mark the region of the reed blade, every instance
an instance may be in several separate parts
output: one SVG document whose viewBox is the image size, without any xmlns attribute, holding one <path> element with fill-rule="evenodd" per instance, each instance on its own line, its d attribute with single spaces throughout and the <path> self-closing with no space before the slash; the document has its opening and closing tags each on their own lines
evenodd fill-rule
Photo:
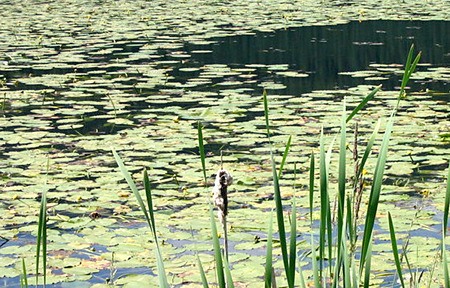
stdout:
<svg viewBox="0 0 450 288">
<path fill-rule="evenodd" d="M 144 174 L 143 178 L 145 193 L 147 201 L 147 204 L 150 221 L 151 223 L 150 228 L 153 232 L 156 249 L 157 262 L 158 278 L 160 287 L 169 287 L 165 269 L 164 267 L 164 263 L 156 232 L 156 228 L 155 221 L 153 205 L 152 196 L 148 174 L 147 170 L 144 170 Z"/>
<path fill-rule="evenodd" d="M 26 259 L 22 258 L 22 272 L 20 276 L 20 287 L 23 288 L 28 288 L 28 281 L 26 267 L 25 260 Z M 36 283 L 37 285 L 37 282 Z"/>
<path fill-rule="evenodd" d="M 444 237 L 445 237 L 447 233 L 448 223 L 449 210 L 450 202 L 450 164 L 449 164 L 447 180 L 447 185 L 444 208 L 443 223 L 443 233 Z"/>
<path fill-rule="evenodd" d="M 199 151 L 201 160 L 202 168 L 204 179 L 205 187 L 207 182 L 206 169 L 206 156 L 204 147 L 203 134 L 203 128 L 200 122 L 198 122 L 198 139 Z"/>
<path fill-rule="evenodd" d="M 333 234 L 332 236 L 333 231 L 332 214 L 330 199 L 329 194 L 329 169 L 331 161 L 332 151 L 334 144 L 336 140 L 336 135 L 332 140 L 327 150 L 325 158 L 325 175 L 326 183 L 325 187 L 326 191 L 325 196 L 326 194 L 326 207 L 325 205 L 326 213 L 326 218 L 324 219 L 326 223 L 326 229 L 327 241 L 328 253 L 327 257 L 329 260 L 333 259 L 332 250 L 333 252 L 333 246 L 332 242 Z M 332 275 L 333 267 L 330 261 L 329 270 L 329 275 Z"/>
<path fill-rule="evenodd" d="M 373 182 L 370 193 L 368 206 L 367 211 L 363 236 L 363 240 L 361 250 L 361 255 L 360 274 L 364 267 L 365 261 L 368 256 L 369 246 L 372 240 L 372 234 L 376 216 L 382 184 L 386 161 L 389 142 L 393 126 L 394 116 L 391 116 L 387 125 L 386 130 L 384 134 L 379 155 L 377 161 L 373 178 Z"/>
<path fill-rule="evenodd" d="M 144 203 L 135 183 L 127 169 L 124 164 L 123 161 L 119 155 L 115 150 L 116 149 L 112 149 L 113 155 L 120 170 L 125 179 L 137 200 L 139 206 L 144 215 L 145 218 L 148 224 L 152 231 L 155 229 L 152 228 L 152 223 Z"/>
<path fill-rule="evenodd" d="M 287 158 L 290 148 L 291 144 L 292 136 L 289 136 L 288 140 L 286 144 L 282 159 L 282 162 L 281 160 L 278 176 L 278 178 L 281 179 L 283 169 L 286 162 Z"/>
<path fill-rule="evenodd" d="M 373 178 L 373 182 L 369 198 L 369 205 L 367 211 L 361 251 L 361 255 L 360 274 L 364 268 L 365 260 L 367 256 L 369 244 L 372 240 L 372 233 L 376 215 L 382 183 L 385 167 L 389 142 L 396 114 L 399 107 L 400 100 L 404 97 L 405 88 L 420 59 L 421 54 L 420 52 L 412 62 L 412 59 L 414 51 L 414 46 L 412 45 L 409 52 L 405 67 L 405 72 L 403 78 L 400 92 L 398 97 L 396 106 L 392 110 L 383 138 Z"/>
<path fill-rule="evenodd" d="M 415 70 L 418 63 L 421 57 L 421 52 L 418 53 L 415 58 L 414 61 L 412 60 L 414 52 L 414 43 L 410 48 L 405 65 L 405 67 L 400 90 L 399 98 L 404 98 L 405 96 L 405 92 L 406 86 L 409 81 L 412 74 Z"/>
<path fill-rule="evenodd" d="M 383 86 L 379 85 L 364 98 L 360 103 L 349 115 L 346 119 L 346 122 L 349 122 L 367 103 L 373 99 L 376 94 L 381 88 Z"/>
<path fill-rule="evenodd" d="M 147 170 L 145 168 L 143 177 L 144 181 L 144 185 L 145 193 L 147 201 L 147 205 L 149 214 L 150 223 L 150 227 L 152 231 L 155 238 L 155 243 L 156 241 L 156 229 L 154 213 L 152 197 L 150 183 Z"/>
<path fill-rule="evenodd" d="M 197 253 L 196 254 L 197 262 L 199 269 L 201 279 L 203 288 L 209 288 L 208 282 L 206 276 L 203 266 L 199 257 Z"/>
<path fill-rule="evenodd" d="M 263 98 L 264 108 L 265 116 L 266 132 L 269 139 L 270 139 L 269 116 L 269 111 L 268 104 L 267 93 L 265 89 L 263 92 Z"/>
<path fill-rule="evenodd" d="M 322 275 L 320 264 L 318 263 L 315 245 L 314 246 L 313 232 L 311 232 L 311 245 L 310 243 L 311 249 L 311 256 L 313 275 L 314 285 L 313 287 L 317 288 L 321 288 L 322 286 L 322 279 L 321 275 Z M 319 248 L 320 250 L 320 246 L 321 246 L 320 244 Z"/>
<path fill-rule="evenodd" d="M 224 264 L 224 268 L 226 280 L 226 287 L 229 288 L 233 288 L 235 287 L 233 281 L 231 273 L 229 266 L 229 264 L 226 257 L 223 258 Z"/>
<path fill-rule="evenodd" d="M 363 171 L 368 158 L 372 152 L 372 148 L 380 127 L 381 125 L 381 120 L 379 119 L 376 124 L 373 132 L 367 143 L 365 151 L 359 165 L 356 177 L 355 176 L 355 181 L 357 181 L 361 175 Z"/>
<path fill-rule="evenodd" d="M 210 209 L 209 207 L 210 213 L 211 234 L 213 242 L 214 256 L 216 267 L 216 275 L 218 283 L 220 288 L 226 288 L 226 285 L 224 271 L 224 265 L 218 237 L 217 227 L 214 218 L 212 205 L 210 203 Z"/>
<path fill-rule="evenodd" d="M 273 211 L 271 211 L 269 221 L 269 226 L 267 243 L 266 252 L 265 276 L 264 278 L 265 288 L 272 288 L 272 277 L 273 277 L 272 273 L 273 253 L 272 251 L 273 247 Z"/>
<path fill-rule="evenodd" d="M 272 150 L 272 146 L 270 141 L 269 118 L 268 119 L 269 111 L 268 105 L 267 94 L 264 90 L 263 96 L 264 106 L 264 110 L 266 126 L 267 136 L 269 140 L 270 154 L 272 169 L 273 180 L 274 194 L 274 198 L 276 209 L 276 213 L 280 242 L 281 249 L 283 262 L 286 275 L 289 287 L 293 287 L 294 284 L 289 276 L 290 275 L 289 268 L 288 252 L 287 247 L 285 227 L 284 221 L 283 210 L 279 181 L 275 162 Z"/>
<path fill-rule="evenodd" d="M 38 224 L 38 229 L 36 249 L 36 285 L 38 285 L 39 267 L 40 257 L 42 253 L 42 264 L 43 282 L 44 288 L 46 285 L 46 266 L 47 244 L 47 217 L 46 213 L 47 201 L 47 191 L 45 188 L 42 193 L 39 213 Z"/>
<path fill-rule="evenodd" d="M 346 136 L 346 102 L 344 97 L 343 111 L 342 112 L 340 134 L 339 160 L 338 181 L 338 198 L 337 231 L 338 235 L 337 248 L 337 268 L 335 274 L 338 278 L 342 261 L 342 247 L 341 242 L 346 240 L 345 238 L 345 234 L 343 234 L 344 226 L 344 219 L 346 187 L 346 153 L 347 149 Z M 337 283 L 336 281 L 333 283 Z"/>
<path fill-rule="evenodd" d="M 351 277 L 350 277 L 352 273 L 351 274 L 350 260 L 347 254 L 348 251 L 346 239 L 345 239 L 344 235 L 346 235 L 345 227 L 344 225 L 342 233 L 343 235 L 341 245 L 341 252 L 342 250 L 341 256 L 343 264 L 344 283 L 344 287 L 352 287 Z"/>
<path fill-rule="evenodd" d="M 299 287 L 303 288 L 307 288 L 305 279 L 302 267 L 300 261 L 298 261 L 298 265 L 299 277 L 300 283 Z M 297 259 L 299 259 L 298 256 Z"/>
<path fill-rule="evenodd" d="M 289 272 L 289 265 L 287 247 L 285 227 L 284 221 L 282 201 L 281 198 L 281 193 L 278 178 L 276 171 L 275 163 L 272 151 L 270 151 L 271 160 L 272 164 L 273 184 L 274 188 L 274 199 L 276 206 L 276 215 L 277 221 L 280 240 L 280 244 L 282 253 L 282 257 L 287 279 L 288 279 L 288 285 L 291 285 L 290 278 L 288 278 Z M 288 287 L 293 287 L 292 285 Z"/>
<path fill-rule="evenodd" d="M 442 235 L 442 243 L 441 247 L 442 251 L 441 253 L 442 257 L 443 270 L 444 276 L 444 287 L 446 288 L 450 288 L 450 278 L 448 266 L 447 252 L 447 248 L 446 246 L 444 232 Z M 445 227 L 442 228 L 445 229 Z"/>
<path fill-rule="evenodd" d="M 164 266 L 164 263 L 158 241 L 156 230 L 155 222 L 149 178 L 146 170 L 144 170 L 144 174 L 143 178 L 144 185 L 148 208 L 148 211 L 134 181 L 131 176 L 118 153 L 112 148 L 113 155 L 120 170 L 125 179 L 133 193 L 144 216 L 146 220 L 153 235 L 156 247 L 156 251 L 157 265 L 159 286 L 164 288 L 169 287 Z"/>
<path fill-rule="evenodd" d="M 320 217 L 319 240 L 319 270 L 320 278 L 322 278 L 323 266 L 323 259 L 325 258 L 326 228 L 326 224 L 327 214 L 329 210 L 327 208 L 329 204 L 328 202 L 327 185 L 328 185 L 326 164 L 324 142 L 323 129 L 322 127 L 320 138 L 320 191 Z M 330 243 L 327 244 L 330 245 Z"/>
<path fill-rule="evenodd" d="M 366 263 L 364 277 L 364 288 L 369 288 L 370 284 L 370 278 L 371 266 L 372 248 L 372 242 L 370 242 L 367 248 L 367 250 L 365 262 Z"/>
<path fill-rule="evenodd" d="M 388 212 L 388 216 L 389 228 L 391 242 L 393 255 L 394 257 L 396 268 L 399 279 L 403 288 L 405 287 L 405 283 L 404 282 L 402 273 L 401 264 L 398 251 L 397 242 L 395 234 L 395 231 L 392 219 L 390 212 Z"/>
<path fill-rule="evenodd" d="M 446 240 L 448 217 L 449 210 L 450 194 L 450 164 L 449 164 L 447 180 L 447 185 L 445 201 L 444 213 L 443 217 L 442 238 L 442 242 L 441 246 L 442 252 L 442 256 L 443 262 L 442 260 L 444 275 L 444 284 L 445 288 L 450 288 L 450 278 L 448 266 L 447 252 L 445 251 L 447 250 L 446 243 L 445 238 Z"/>
<path fill-rule="evenodd" d="M 168 288 L 170 287 L 168 283 L 164 266 L 164 262 L 161 253 L 160 248 L 157 242 L 156 241 L 157 250 L 156 248 L 157 264 L 158 275 L 159 287 L 162 288 Z"/>
<path fill-rule="evenodd" d="M 313 221 L 313 215 L 312 217 L 313 211 L 314 189 L 315 167 L 314 151 L 313 153 L 312 151 L 310 160 L 309 179 L 309 207 L 310 217 L 311 227 L 312 229 Z"/>
<path fill-rule="evenodd" d="M 291 224 L 290 222 L 291 228 L 290 232 L 289 259 L 289 272 L 288 279 L 290 279 L 290 282 L 294 284 L 295 282 L 295 275 L 296 273 L 295 269 L 297 260 L 297 235 L 296 208 L 296 198 L 294 193 L 293 199 L 291 217 Z"/>
</svg>

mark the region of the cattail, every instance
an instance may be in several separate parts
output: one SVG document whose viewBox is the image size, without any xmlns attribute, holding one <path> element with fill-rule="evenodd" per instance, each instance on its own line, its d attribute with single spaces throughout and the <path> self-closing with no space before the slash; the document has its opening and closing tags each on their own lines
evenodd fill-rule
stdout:
<svg viewBox="0 0 450 288">
<path fill-rule="evenodd" d="M 228 213 L 228 196 L 227 194 L 228 190 L 228 186 L 232 184 L 233 178 L 229 172 L 224 169 L 220 169 L 216 175 L 215 184 L 213 188 L 213 200 L 215 205 L 218 209 L 218 215 L 219 219 L 223 225 L 223 223 Z"/>
<path fill-rule="evenodd" d="M 218 209 L 218 217 L 222 225 L 224 232 L 224 236 L 225 256 L 228 261 L 228 247 L 227 230 L 226 217 L 228 213 L 228 187 L 233 183 L 233 178 L 229 172 L 222 168 L 221 168 L 216 175 L 215 184 L 213 188 L 213 201 L 215 205 Z"/>
</svg>

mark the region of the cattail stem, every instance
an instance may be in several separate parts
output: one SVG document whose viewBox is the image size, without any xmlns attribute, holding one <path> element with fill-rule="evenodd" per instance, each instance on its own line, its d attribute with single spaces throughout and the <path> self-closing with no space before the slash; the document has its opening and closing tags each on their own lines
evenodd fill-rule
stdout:
<svg viewBox="0 0 450 288">
<path fill-rule="evenodd" d="M 223 227 L 224 235 L 224 252 L 227 263 L 229 263 L 229 257 L 228 243 L 227 230 L 227 226 L 226 215 L 223 220 L 222 227 Z"/>
</svg>

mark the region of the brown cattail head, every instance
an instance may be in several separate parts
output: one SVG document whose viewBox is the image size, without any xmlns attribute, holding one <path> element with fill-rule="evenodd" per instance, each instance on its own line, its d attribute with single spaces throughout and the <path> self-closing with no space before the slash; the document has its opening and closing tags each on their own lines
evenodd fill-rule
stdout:
<svg viewBox="0 0 450 288">
<path fill-rule="evenodd" d="M 226 216 L 228 212 L 228 201 L 227 192 L 228 186 L 232 184 L 233 178 L 229 172 L 224 169 L 220 169 L 217 173 L 213 190 L 214 195 L 213 196 L 213 200 L 215 205 L 219 210 L 218 212 L 220 221 L 223 223 Z"/>
</svg>

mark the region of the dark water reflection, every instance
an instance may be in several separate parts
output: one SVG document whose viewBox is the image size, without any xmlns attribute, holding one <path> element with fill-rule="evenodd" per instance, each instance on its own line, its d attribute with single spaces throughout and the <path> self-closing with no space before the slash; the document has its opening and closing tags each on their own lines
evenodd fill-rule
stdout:
<svg viewBox="0 0 450 288">
<path fill-rule="evenodd" d="M 338 75 L 339 72 L 357 71 L 369 69 L 369 64 L 404 64 L 410 44 L 414 44 L 417 50 L 423 51 L 421 63 L 427 63 L 437 67 L 450 67 L 450 61 L 450 21 L 368 21 L 366 22 L 352 22 L 348 24 L 328 26 L 301 27 L 278 31 L 271 33 L 257 33 L 252 36 L 241 36 L 218 39 L 218 42 L 208 47 L 213 53 L 192 54 L 192 60 L 208 64 L 214 63 L 233 64 L 289 64 L 290 68 L 311 74 L 306 78 L 285 78 L 280 80 L 288 87 L 282 93 L 295 95 L 315 90 L 352 87 L 364 82 L 362 78 L 353 78 L 349 76 Z M 450 88 L 448 82 L 433 82 L 416 83 L 412 85 L 415 90 L 428 89 L 447 92 Z M 392 89 L 399 85 L 399 78 L 392 76 L 388 79 L 381 82 L 386 89 Z M 204 47 L 189 45 L 187 50 L 204 49 Z M 372 84 L 379 84 L 380 80 L 374 80 Z"/>
</svg>

